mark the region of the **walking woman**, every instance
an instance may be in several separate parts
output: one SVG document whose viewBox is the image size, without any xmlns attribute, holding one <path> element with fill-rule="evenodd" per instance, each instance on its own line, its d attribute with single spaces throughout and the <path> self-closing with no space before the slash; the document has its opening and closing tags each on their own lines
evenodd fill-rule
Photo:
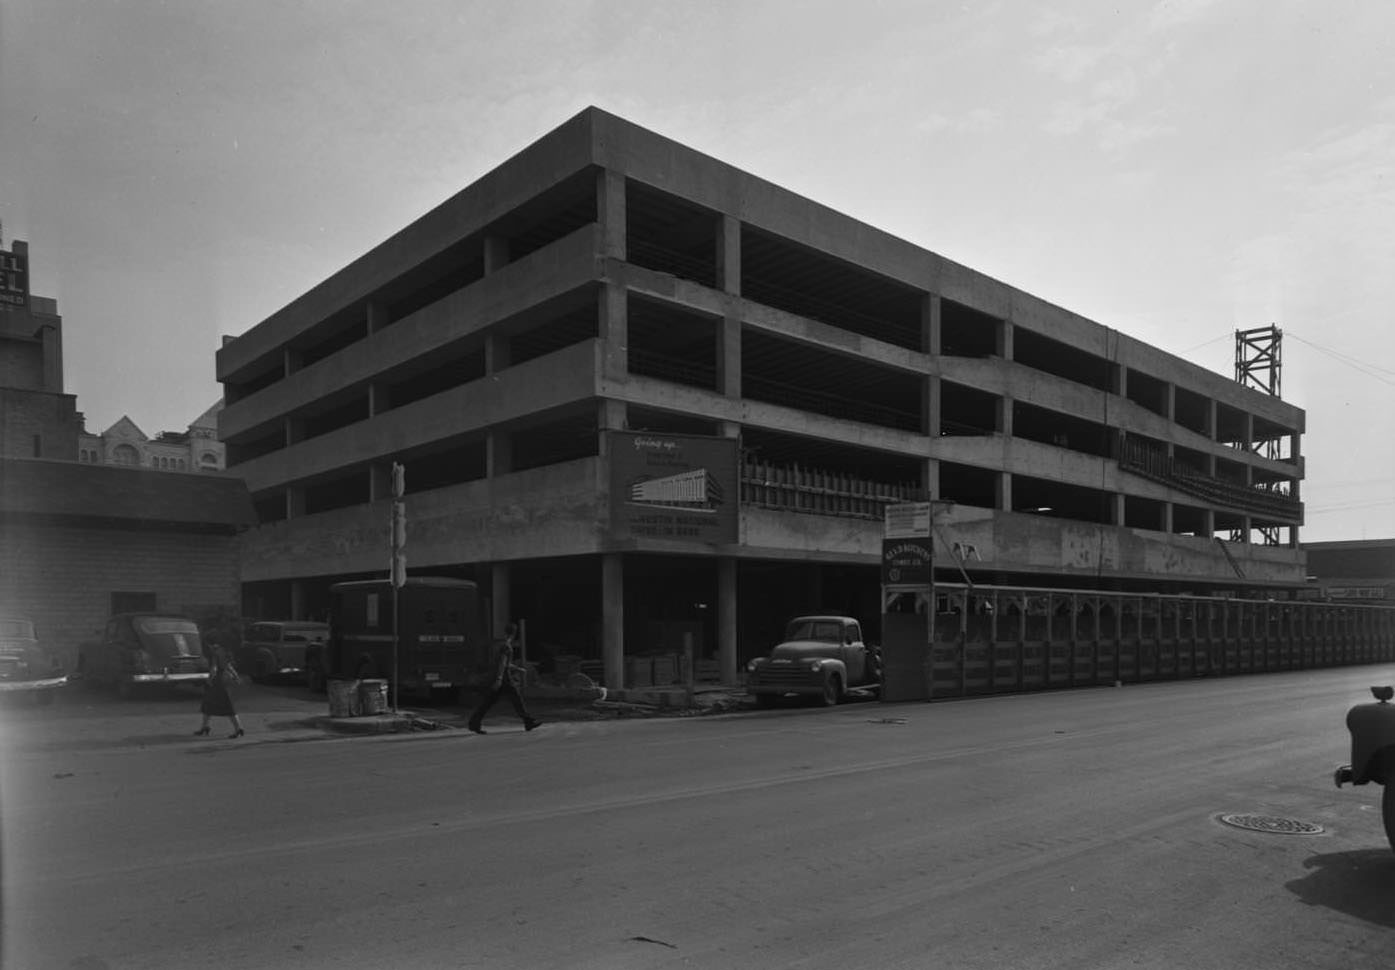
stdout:
<svg viewBox="0 0 1395 970">
<path fill-rule="evenodd" d="M 238 675 L 224 647 L 215 644 L 211 649 L 211 665 L 201 704 L 202 726 L 195 732 L 195 736 L 207 736 L 210 731 L 210 718 L 216 716 L 229 717 L 235 732 L 229 735 L 230 740 L 240 737 L 245 733 L 236 711 L 231 693 L 231 686 L 238 682 Z"/>
</svg>

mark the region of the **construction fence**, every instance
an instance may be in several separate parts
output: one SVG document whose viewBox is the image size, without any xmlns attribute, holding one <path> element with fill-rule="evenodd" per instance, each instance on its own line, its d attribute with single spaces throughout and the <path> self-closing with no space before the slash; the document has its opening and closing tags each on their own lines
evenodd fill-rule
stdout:
<svg viewBox="0 0 1395 970">
<path fill-rule="evenodd" d="M 927 697 L 936 698 L 1387 662 L 1395 660 L 1395 608 L 1294 600 L 1281 601 L 938 584 L 934 587 L 932 629 L 924 670 Z"/>
</svg>

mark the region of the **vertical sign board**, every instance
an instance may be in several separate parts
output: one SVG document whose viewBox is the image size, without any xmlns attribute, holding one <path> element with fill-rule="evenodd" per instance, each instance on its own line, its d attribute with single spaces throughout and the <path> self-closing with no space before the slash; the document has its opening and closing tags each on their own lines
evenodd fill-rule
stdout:
<svg viewBox="0 0 1395 970">
<path fill-rule="evenodd" d="M 29 292 L 27 256 L 0 250 L 0 309 L 27 309 Z"/>
<path fill-rule="evenodd" d="M 931 502 L 892 504 L 885 511 L 882 551 L 882 584 L 892 586 L 930 586 L 932 579 Z"/>
<path fill-rule="evenodd" d="M 738 441 L 733 438 L 636 432 L 610 431 L 607 438 L 610 467 L 611 507 L 611 533 L 613 540 L 660 539 L 701 544 L 732 544 L 738 540 Z"/>
</svg>

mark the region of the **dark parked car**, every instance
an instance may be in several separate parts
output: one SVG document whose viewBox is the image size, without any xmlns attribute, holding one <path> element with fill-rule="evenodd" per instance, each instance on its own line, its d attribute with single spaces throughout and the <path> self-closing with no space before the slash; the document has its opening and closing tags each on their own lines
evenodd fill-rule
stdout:
<svg viewBox="0 0 1395 970">
<path fill-rule="evenodd" d="M 150 685 L 203 684 L 208 679 L 209 661 L 204 654 L 200 631 L 194 620 L 180 615 L 153 613 L 123 613 L 108 619 L 100 640 L 86 642 L 80 646 L 76 674 L 89 687 L 113 687 L 124 698 L 137 688 Z"/>
<path fill-rule="evenodd" d="M 751 660 L 747 666 L 747 690 L 761 705 L 770 705 L 788 694 L 813 697 L 830 706 L 837 704 L 848 689 L 880 686 L 882 667 L 879 650 L 863 643 L 860 623 L 851 617 L 831 615 L 810 615 L 793 618 L 787 625 L 783 640 L 773 648 L 769 656 Z"/>
<path fill-rule="evenodd" d="M 22 694 L 33 696 L 38 704 L 50 704 L 56 690 L 66 685 L 67 679 L 60 659 L 41 645 L 36 636 L 33 622 L 26 617 L 6 615 L 0 617 L 0 694 L 7 696 Z"/>
<path fill-rule="evenodd" d="M 238 652 L 236 662 L 240 671 L 259 681 L 281 678 L 304 680 L 307 672 L 306 660 L 308 648 L 312 653 L 322 648 L 329 635 L 329 627 L 327 623 L 308 621 L 259 621 L 251 625 Z"/>
</svg>

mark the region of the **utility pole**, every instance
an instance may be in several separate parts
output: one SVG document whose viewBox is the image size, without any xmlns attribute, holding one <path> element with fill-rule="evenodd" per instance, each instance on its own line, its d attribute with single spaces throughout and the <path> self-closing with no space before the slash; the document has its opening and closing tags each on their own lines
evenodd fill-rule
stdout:
<svg viewBox="0 0 1395 970">
<path fill-rule="evenodd" d="M 404 550 L 406 539 L 406 513 L 403 499 L 405 490 L 405 471 L 402 463 L 394 462 L 392 466 L 392 496 L 390 530 L 391 542 L 390 577 L 392 587 L 393 631 L 392 711 L 397 714 L 399 697 L 398 683 L 399 679 L 399 635 L 400 589 L 404 585 L 406 576 L 406 558 Z"/>
</svg>

